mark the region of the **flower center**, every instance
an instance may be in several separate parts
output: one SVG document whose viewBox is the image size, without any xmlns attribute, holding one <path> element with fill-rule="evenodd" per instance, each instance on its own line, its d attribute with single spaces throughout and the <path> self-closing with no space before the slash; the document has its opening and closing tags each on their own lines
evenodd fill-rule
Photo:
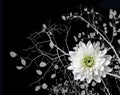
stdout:
<svg viewBox="0 0 120 95">
<path fill-rule="evenodd" d="M 86 67 L 92 67 L 94 65 L 95 61 L 94 57 L 90 56 L 84 56 L 82 60 L 82 64 Z"/>
</svg>

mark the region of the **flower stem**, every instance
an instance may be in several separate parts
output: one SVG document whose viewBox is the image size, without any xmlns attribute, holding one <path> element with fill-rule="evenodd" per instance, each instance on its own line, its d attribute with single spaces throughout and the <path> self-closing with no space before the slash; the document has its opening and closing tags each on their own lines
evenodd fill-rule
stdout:
<svg viewBox="0 0 120 95">
<path fill-rule="evenodd" d="M 120 76 L 116 74 L 111 73 L 107 73 L 107 75 L 109 75 L 113 77 L 115 77 L 119 79 L 120 79 Z"/>
</svg>

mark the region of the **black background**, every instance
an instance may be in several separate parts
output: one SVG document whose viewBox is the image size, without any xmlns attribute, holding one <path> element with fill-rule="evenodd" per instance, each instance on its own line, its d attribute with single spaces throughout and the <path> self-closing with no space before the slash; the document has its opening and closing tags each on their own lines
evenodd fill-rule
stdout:
<svg viewBox="0 0 120 95">
<path fill-rule="evenodd" d="M 20 53 L 23 48 L 26 47 L 26 40 L 25 38 L 31 33 L 40 29 L 41 25 L 47 20 L 54 19 L 56 20 L 58 16 L 60 18 L 62 14 L 66 13 L 70 11 L 81 4 L 89 6 L 92 6 L 100 9 L 104 9 L 106 10 L 110 8 L 113 8 L 119 10 L 120 6 L 120 4 L 119 0 L 31 0 L 33 1 L 27 0 L 4 0 L 3 3 L 3 94 L 6 95 L 31 95 L 35 94 L 44 95 L 44 93 L 38 93 L 34 92 L 34 90 L 28 87 L 29 80 L 25 73 L 19 71 L 15 68 L 16 64 L 17 61 L 10 58 L 9 53 L 12 49 L 13 51 L 16 50 Z"/>
</svg>

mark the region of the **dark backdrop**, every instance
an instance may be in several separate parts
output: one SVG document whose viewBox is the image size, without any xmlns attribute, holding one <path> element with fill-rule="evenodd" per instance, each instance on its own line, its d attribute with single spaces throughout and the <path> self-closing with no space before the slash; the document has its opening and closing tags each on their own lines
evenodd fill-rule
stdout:
<svg viewBox="0 0 120 95">
<path fill-rule="evenodd" d="M 12 49 L 13 51 L 16 50 L 20 53 L 23 48 L 26 47 L 26 37 L 31 33 L 40 29 L 41 25 L 42 24 L 47 20 L 60 18 L 61 15 L 70 11 L 81 4 L 88 5 L 86 6 L 91 6 L 106 10 L 110 8 L 119 9 L 120 7 L 120 1 L 118 0 L 4 0 L 3 3 L 3 89 L 4 95 L 30 95 L 37 94 L 39 94 L 33 91 L 31 90 L 34 90 L 28 87 L 29 80 L 25 73 L 18 71 L 15 67 L 17 63 L 17 60 L 12 60 L 14 59 L 10 58 L 9 53 Z M 38 93 L 40 94 L 38 95 L 45 95 L 42 93 Z"/>
</svg>

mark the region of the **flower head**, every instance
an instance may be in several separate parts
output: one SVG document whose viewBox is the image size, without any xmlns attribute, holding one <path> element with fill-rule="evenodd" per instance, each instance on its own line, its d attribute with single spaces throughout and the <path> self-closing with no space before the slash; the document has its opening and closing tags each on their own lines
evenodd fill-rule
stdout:
<svg viewBox="0 0 120 95">
<path fill-rule="evenodd" d="M 110 55 L 106 55 L 107 51 L 107 49 L 101 50 L 100 49 L 100 44 L 99 42 L 92 44 L 91 41 L 87 41 L 89 42 L 85 45 L 83 42 L 80 41 L 78 45 L 75 48 L 74 46 L 74 51 L 69 51 L 69 57 L 70 55 L 69 59 L 71 62 L 70 66 L 66 69 L 71 70 L 73 70 L 74 79 L 76 80 L 80 80 L 82 81 L 86 80 L 89 84 L 92 80 L 95 80 L 97 82 L 101 82 L 101 77 L 106 77 L 106 75 L 107 73 L 112 71 L 112 69 L 108 66 L 110 63 L 110 61 L 112 57 Z"/>
</svg>

